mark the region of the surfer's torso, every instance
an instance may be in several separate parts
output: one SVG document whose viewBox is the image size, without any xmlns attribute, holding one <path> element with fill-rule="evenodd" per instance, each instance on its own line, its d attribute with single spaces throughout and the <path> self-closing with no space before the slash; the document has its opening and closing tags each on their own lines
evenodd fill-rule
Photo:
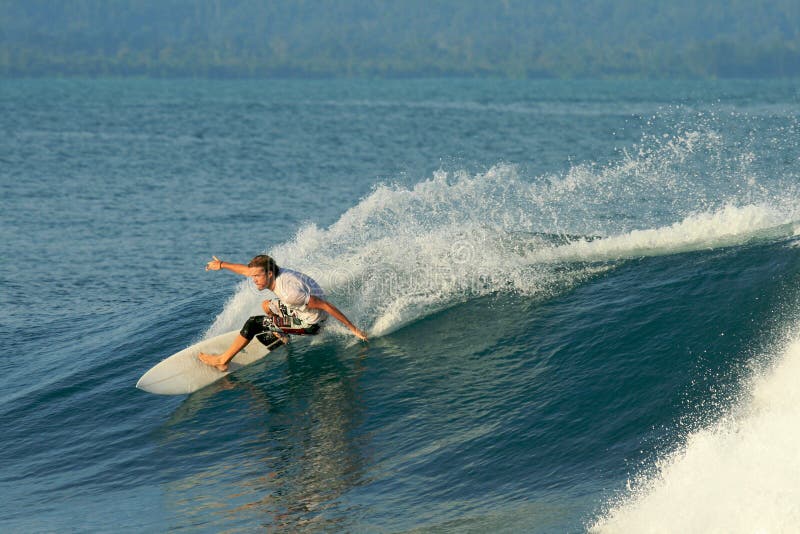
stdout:
<svg viewBox="0 0 800 534">
<path fill-rule="evenodd" d="M 309 299 L 313 296 L 324 299 L 324 292 L 317 282 L 310 277 L 302 273 L 288 269 L 280 269 L 272 290 L 278 298 L 279 302 L 274 301 L 270 302 L 270 310 L 274 313 L 280 315 L 289 315 L 297 318 L 307 324 L 315 324 L 325 319 L 327 314 L 321 310 L 308 308 Z"/>
</svg>

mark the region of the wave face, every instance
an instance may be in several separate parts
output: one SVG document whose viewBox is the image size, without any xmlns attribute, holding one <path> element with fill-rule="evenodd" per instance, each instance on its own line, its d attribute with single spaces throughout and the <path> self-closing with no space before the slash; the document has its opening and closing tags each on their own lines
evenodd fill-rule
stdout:
<svg viewBox="0 0 800 534">
<path fill-rule="evenodd" d="M 268 250 L 278 261 L 312 274 L 375 337 L 385 336 L 453 307 L 504 294 L 539 303 L 557 300 L 630 262 L 650 257 L 668 257 L 671 265 L 687 255 L 738 247 L 780 246 L 800 233 L 797 186 L 792 175 L 781 179 L 759 177 L 750 153 L 732 158 L 720 135 L 712 131 L 694 131 L 667 138 L 643 140 L 650 147 L 609 166 L 577 165 L 564 174 L 527 177 L 514 165 L 497 165 L 484 172 L 440 171 L 414 186 L 380 185 L 329 227 L 306 225 L 293 239 Z M 751 360 L 779 363 L 750 377 L 745 386 L 730 386 L 732 398 L 708 405 L 696 417 L 703 425 L 684 422 L 667 440 L 674 444 L 632 472 L 625 492 L 608 500 L 589 528 L 592 532 L 632 532 L 783 531 L 798 523 L 800 511 L 789 503 L 798 502 L 797 465 L 798 377 L 800 342 L 794 340 L 777 354 Z M 244 283 L 210 330 L 215 334 L 237 326 L 246 309 L 255 310 L 259 296 Z M 674 323 L 662 310 L 646 309 L 642 313 Z M 646 410 L 649 402 L 635 394 L 628 398 Z M 613 418 L 621 414 L 611 411 L 594 415 Z M 618 365 L 610 355 L 609 368 Z"/>
</svg>

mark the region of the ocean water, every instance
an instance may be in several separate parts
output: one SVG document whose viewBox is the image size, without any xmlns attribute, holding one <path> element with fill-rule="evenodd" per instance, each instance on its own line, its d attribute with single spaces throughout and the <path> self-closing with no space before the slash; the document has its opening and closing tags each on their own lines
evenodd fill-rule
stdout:
<svg viewBox="0 0 800 534">
<path fill-rule="evenodd" d="M 794 81 L 639 82 L 443 80 L 387 81 L 5 80 L 0 83 L 0 343 L 4 370 L 0 382 L 0 528 L 5 532 L 195 532 L 792 532 L 800 523 L 800 91 Z M 300 339 L 256 365 L 187 397 L 159 397 L 134 389 L 138 377 L 163 358 L 205 337 L 238 328 L 268 294 L 231 274 L 203 271 L 211 255 L 241 263 L 260 252 L 314 276 L 337 306 L 372 336 L 365 345 L 335 326 L 315 339 Z"/>
</svg>

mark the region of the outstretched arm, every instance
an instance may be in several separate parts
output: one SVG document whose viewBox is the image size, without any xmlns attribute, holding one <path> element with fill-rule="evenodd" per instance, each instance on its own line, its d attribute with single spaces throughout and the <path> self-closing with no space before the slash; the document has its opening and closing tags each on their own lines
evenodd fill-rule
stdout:
<svg viewBox="0 0 800 534">
<path fill-rule="evenodd" d="M 250 268 L 246 265 L 242 264 L 228 262 L 220 260 L 215 256 L 212 256 L 212 261 L 208 262 L 206 266 L 206 271 L 213 270 L 219 270 L 226 269 L 238 274 L 245 276 L 248 276 L 250 272 Z"/>
<path fill-rule="evenodd" d="M 367 335 L 350 322 L 350 320 L 335 306 L 329 302 L 320 298 L 314 296 L 310 296 L 307 307 L 313 309 L 319 309 L 324 311 L 335 318 L 343 324 L 358 338 L 365 341 L 367 340 Z"/>
</svg>

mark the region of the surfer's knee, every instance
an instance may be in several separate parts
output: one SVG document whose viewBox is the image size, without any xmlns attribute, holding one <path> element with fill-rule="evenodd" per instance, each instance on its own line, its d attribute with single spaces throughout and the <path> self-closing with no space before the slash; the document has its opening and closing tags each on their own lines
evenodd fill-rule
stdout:
<svg viewBox="0 0 800 534">
<path fill-rule="evenodd" d="M 257 335 L 265 331 L 264 323 L 267 316 L 260 315 L 262 316 L 251 316 L 245 323 L 240 331 L 240 335 L 247 340 L 252 340 Z"/>
</svg>

